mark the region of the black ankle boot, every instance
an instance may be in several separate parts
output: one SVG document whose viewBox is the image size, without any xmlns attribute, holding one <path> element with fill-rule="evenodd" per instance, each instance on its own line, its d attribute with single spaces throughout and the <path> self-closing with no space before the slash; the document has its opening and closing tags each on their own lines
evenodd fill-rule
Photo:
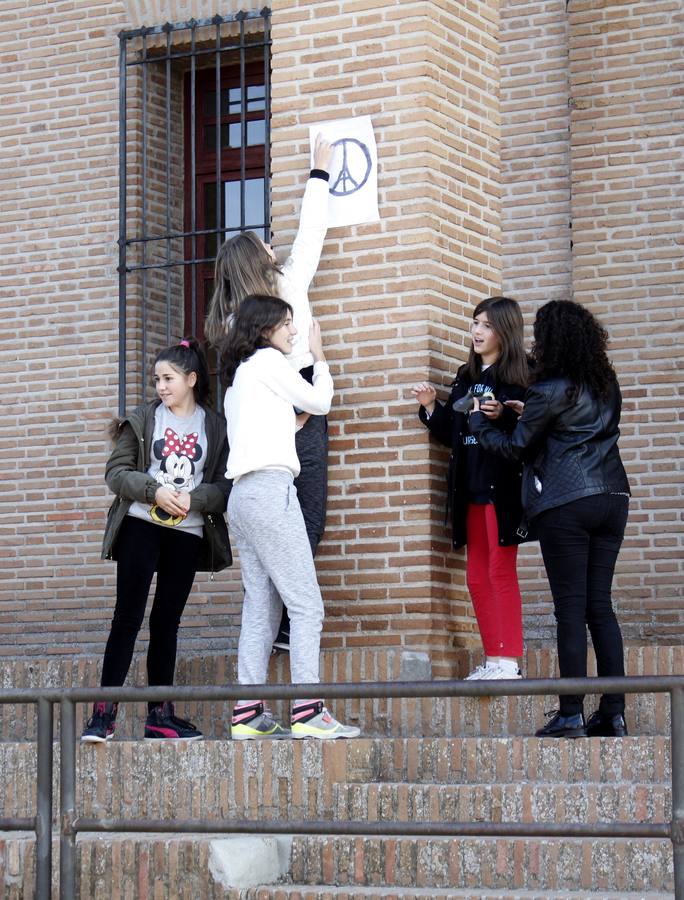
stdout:
<svg viewBox="0 0 684 900">
<path fill-rule="evenodd" d="M 536 737 L 564 737 L 573 738 L 582 737 L 587 735 L 583 713 L 576 714 L 569 716 L 563 716 L 558 710 L 554 710 L 547 714 L 550 718 L 546 725 L 535 732 Z"/>
<path fill-rule="evenodd" d="M 620 713 L 612 715 L 603 713 L 597 710 L 591 716 L 587 722 L 586 731 L 588 736 L 624 737 L 628 735 L 627 727 L 625 722 L 624 715 Z"/>
</svg>

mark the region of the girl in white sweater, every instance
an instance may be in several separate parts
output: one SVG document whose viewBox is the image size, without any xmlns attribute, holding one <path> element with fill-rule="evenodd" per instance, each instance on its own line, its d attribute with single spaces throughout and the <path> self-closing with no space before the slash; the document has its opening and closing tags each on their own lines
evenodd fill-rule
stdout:
<svg viewBox="0 0 684 900">
<path fill-rule="evenodd" d="M 296 408 L 321 417 L 329 411 L 334 387 L 323 352 L 319 324 L 314 320 L 309 327 L 309 346 L 314 365 L 311 384 L 299 375 L 286 360 L 297 335 L 290 305 L 275 296 L 247 296 L 234 314 L 222 354 L 222 374 L 228 386 L 224 400 L 229 446 L 226 477 L 234 481 L 227 508 L 232 539 L 239 552 L 245 594 L 238 651 L 238 680 L 240 684 L 265 684 L 273 639 L 278 629 L 283 602 L 289 613 L 291 625 L 290 665 L 293 684 L 318 684 L 320 639 L 324 611 L 308 537 L 294 482 L 301 470 L 295 446 Z M 321 698 L 296 699 L 291 710 L 291 732 L 275 720 L 262 700 L 242 701 L 233 710 L 232 735 L 234 739 L 309 737 L 332 739 L 358 736 L 359 729 L 341 724 L 327 711 Z"/>
<path fill-rule="evenodd" d="M 327 228 L 329 166 L 333 155 L 333 147 L 319 135 L 314 148 L 314 167 L 307 182 L 301 207 L 299 228 L 289 255 L 282 266 L 278 263 L 273 250 L 253 232 L 240 233 L 229 239 L 220 247 L 216 260 L 214 281 L 215 289 L 205 327 L 206 336 L 215 346 L 221 346 L 231 319 L 247 295 L 278 296 L 291 306 L 296 333 L 286 352 L 289 365 L 311 384 L 314 360 L 308 343 L 309 329 L 312 319 L 308 291 L 318 266 Z M 301 470 L 295 481 L 311 550 L 314 555 L 324 530 L 327 499 L 327 463 L 328 443 L 327 420 L 324 414 L 303 412 L 298 416 L 295 442 Z M 275 645 L 277 649 L 289 649 L 289 620 L 285 607 Z"/>
</svg>

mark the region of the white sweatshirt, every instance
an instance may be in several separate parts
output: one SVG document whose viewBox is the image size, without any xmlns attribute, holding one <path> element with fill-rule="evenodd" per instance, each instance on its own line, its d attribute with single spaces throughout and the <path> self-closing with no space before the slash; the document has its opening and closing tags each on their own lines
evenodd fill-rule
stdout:
<svg viewBox="0 0 684 900">
<path fill-rule="evenodd" d="M 226 391 L 224 402 L 229 448 L 226 475 L 227 479 L 236 479 L 249 472 L 269 468 L 288 468 L 295 478 L 300 473 L 300 466 L 295 447 L 296 418 L 294 407 L 316 415 L 326 415 L 329 411 L 333 394 L 333 383 L 327 363 L 319 361 L 314 364 L 313 385 L 309 383 L 296 372 L 279 350 L 269 347 L 257 351 L 238 367 L 233 383 Z"/>
<path fill-rule="evenodd" d="M 291 353 L 286 357 L 294 369 L 298 371 L 313 364 L 313 358 L 309 350 L 308 339 L 312 316 L 308 296 L 308 290 L 318 266 L 327 228 L 329 183 L 320 177 L 310 177 L 307 182 L 301 207 L 299 228 L 289 256 L 282 267 L 282 275 L 277 275 L 277 294 L 293 308 L 293 321 L 297 332 Z"/>
</svg>

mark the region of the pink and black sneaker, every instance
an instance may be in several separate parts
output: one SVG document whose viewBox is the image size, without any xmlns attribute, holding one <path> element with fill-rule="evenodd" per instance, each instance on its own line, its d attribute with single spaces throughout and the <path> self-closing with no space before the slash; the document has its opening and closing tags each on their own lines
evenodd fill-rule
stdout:
<svg viewBox="0 0 684 900">
<path fill-rule="evenodd" d="M 81 736 L 81 741 L 87 743 L 102 743 L 111 740 L 114 736 L 116 713 L 117 715 L 118 704 L 114 703 L 96 702 L 93 707 L 93 711 Z"/>
<path fill-rule="evenodd" d="M 174 705 L 169 701 L 154 707 L 148 714 L 145 726 L 145 739 L 168 739 L 190 741 L 202 740 L 204 736 L 193 724 L 174 715 Z"/>
</svg>

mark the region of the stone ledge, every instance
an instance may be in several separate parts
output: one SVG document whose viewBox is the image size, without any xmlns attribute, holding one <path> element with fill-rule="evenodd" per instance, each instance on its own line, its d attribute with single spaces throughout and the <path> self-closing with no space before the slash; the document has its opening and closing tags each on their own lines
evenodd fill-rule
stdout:
<svg viewBox="0 0 684 900">
<path fill-rule="evenodd" d="M 671 895 L 673 882 L 671 845 L 669 841 L 587 839 L 429 838 L 293 837 L 287 884 L 262 885 L 252 889 L 227 888 L 217 883 L 210 871 L 210 848 L 220 835 L 139 834 L 134 836 L 83 834 L 76 841 L 77 896 L 91 900 L 139 896 L 139 886 L 144 883 L 155 900 L 177 900 L 182 882 L 182 896 L 210 900 L 311 900 L 365 898 L 369 896 L 405 898 L 465 897 L 534 900 L 568 897 L 601 900 L 652 900 Z M 27 900 L 32 897 L 35 874 L 35 844 L 24 836 L 0 834 L 0 895 L 6 900 Z M 56 836 L 52 845 L 56 879 L 59 843 Z"/>
<path fill-rule="evenodd" d="M 524 697 L 492 699 L 463 698 L 450 701 L 412 700 L 339 700 L 329 704 L 338 718 L 360 726 L 364 734 L 372 736 L 454 736 L 488 734 L 531 734 L 543 721 L 543 713 L 554 704 L 554 698 Z M 429 671 L 429 656 L 407 648 L 362 648 L 346 651 L 323 651 L 321 655 L 321 680 L 329 683 L 370 681 L 423 680 Z M 0 688 L 49 687 L 99 684 L 99 660 L 75 657 L 34 660 L 5 658 L 0 675 Z M 684 673 L 684 646 L 633 645 L 626 648 L 626 672 L 635 675 Z M 177 684 L 230 684 L 236 681 L 235 655 L 180 657 L 177 669 Z M 627 716 L 630 732 L 645 734 L 669 733 L 669 698 L 664 695 L 643 695 L 629 698 Z M 178 714 L 195 722 L 207 737 L 227 738 L 230 731 L 230 704 L 178 704 Z M 0 706 L 0 741 L 35 738 L 35 711 L 20 705 Z M 556 673 L 556 648 L 529 648 L 522 663 L 527 677 L 553 677 Z M 123 704 L 117 724 L 117 734 L 123 737 L 142 736 L 146 707 Z M 280 654 L 272 658 L 268 681 L 281 684 L 289 681 L 288 655 Z M 481 653 L 463 648 L 458 653 L 457 676 L 464 677 L 481 659 Z M 129 684 L 145 684 L 144 656 L 138 653 L 128 680 Z M 88 715 L 84 706 L 79 711 L 79 728 Z M 273 704 L 277 715 L 286 716 L 283 704 Z M 590 713 L 597 701 L 589 696 L 585 709 Z M 589 674 L 595 674 L 595 663 L 590 653 Z"/>
<path fill-rule="evenodd" d="M 515 797 L 522 791 L 530 798 L 558 791 L 557 808 L 563 809 L 563 797 L 582 787 L 589 797 L 601 787 L 605 796 L 634 797 L 635 809 L 642 816 L 650 803 L 654 814 L 664 808 L 671 781 L 668 737 L 596 738 L 570 741 L 530 738 L 361 739 L 344 742 L 293 741 L 164 743 L 115 741 L 105 745 L 79 745 L 77 760 L 77 808 L 82 815 L 104 817 L 170 818 L 175 817 L 295 819 L 344 817 L 336 802 L 336 793 L 389 795 L 402 783 L 418 797 L 440 785 L 445 792 L 476 787 L 486 809 L 494 792 L 506 789 Z M 3 773 L 4 789 L 0 796 L 0 815 L 29 816 L 35 807 L 36 747 L 33 743 L 0 744 L 0 769 Z M 55 746 L 54 812 L 58 810 L 59 746 Z M 643 787 L 643 795 L 634 793 L 637 785 Z M 406 819 L 408 811 L 397 817 Z"/>
</svg>

